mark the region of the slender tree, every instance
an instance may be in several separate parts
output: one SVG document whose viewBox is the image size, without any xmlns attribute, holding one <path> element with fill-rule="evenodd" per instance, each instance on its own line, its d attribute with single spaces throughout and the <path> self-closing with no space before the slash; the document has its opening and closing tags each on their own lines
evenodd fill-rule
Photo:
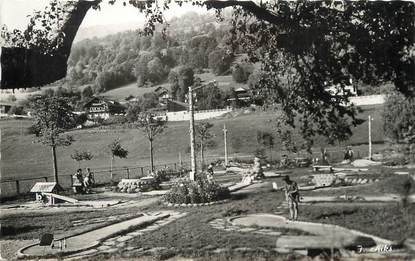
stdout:
<svg viewBox="0 0 415 261">
<path fill-rule="evenodd" d="M 143 112 L 136 115 L 135 114 L 135 119 L 133 124 L 139 129 L 144 132 L 149 142 L 150 156 L 150 163 L 151 171 L 153 172 L 154 171 L 153 144 L 155 137 L 162 133 L 167 126 L 166 125 L 166 121 L 160 117 L 158 117 L 155 115 L 149 112 Z"/>
<path fill-rule="evenodd" d="M 272 161 L 272 150 L 274 146 L 274 141 L 275 139 L 272 133 L 264 131 L 257 131 L 257 140 L 258 144 L 262 146 L 267 148 L 269 150 L 270 158 L 271 163 Z"/>
<path fill-rule="evenodd" d="M 215 125 L 209 122 L 201 122 L 196 125 L 196 131 L 197 137 L 199 140 L 199 147 L 201 155 L 201 167 L 203 171 L 205 164 L 204 155 L 204 151 L 206 146 L 211 140 L 214 136 L 211 132 L 211 128 Z"/>
<path fill-rule="evenodd" d="M 122 147 L 121 143 L 119 138 L 116 139 L 108 145 L 109 150 L 111 157 L 111 167 L 110 165 L 111 180 L 113 180 L 113 164 L 115 157 L 122 158 L 126 158 L 128 155 L 128 151 Z"/>
<path fill-rule="evenodd" d="M 74 118 L 69 104 L 67 98 L 57 97 L 40 97 L 32 101 L 30 105 L 33 111 L 34 123 L 32 127 L 35 131 L 37 141 L 51 148 L 53 163 L 53 170 L 55 182 L 59 184 L 58 175 L 58 171 L 56 149 L 59 146 L 70 146 L 73 140 L 72 136 L 68 135 L 62 136 L 62 133 L 74 126 Z"/>
</svg>

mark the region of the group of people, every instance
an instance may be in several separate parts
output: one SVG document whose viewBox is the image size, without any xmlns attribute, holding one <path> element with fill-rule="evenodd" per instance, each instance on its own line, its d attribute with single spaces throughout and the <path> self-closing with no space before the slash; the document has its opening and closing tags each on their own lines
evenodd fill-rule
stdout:
<svg viewBox="0 0 415 261">
<path fill-rule="evenodd" d="M 82 169 L 79 168 L 76 172 L 73 177 L 74 179 L 73 184 L 74 192 L 77 193 L 90 193 L 92 187 L 95 183 L 94 175 L 90 168 L 86 168 L 86 172 L 85 177 L 82 172 Z"/>
</svg>

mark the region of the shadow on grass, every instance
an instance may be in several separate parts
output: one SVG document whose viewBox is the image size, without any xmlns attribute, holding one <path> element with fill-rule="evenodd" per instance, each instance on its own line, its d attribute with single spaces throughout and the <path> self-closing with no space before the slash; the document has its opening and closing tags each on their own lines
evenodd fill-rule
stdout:
<svg viewBox="0 0 415 261">
<path fill-rule="evenodd" d="M 3 237 L 14 236 L 25 233 L 42 228 L 44 227 L 42 226 L 33 226 L 29 225 L 27 226 L 20 227 L 10 226 L 1 226 L 1 230 L 0 235 Z"/>
<path fill-rule="evenodd" d="M 243 200 L 247 198 L 248 196 L 248 194 L 246 193 L 240 193 L 236 194 L 231 194 L 231 195 L 230 199 L 233 200 Z"/>
<path fill-rule="evenodd" d="M 315 217 L 315 219 L 325 219 L 329 217 L 343 217 L 347 215 L 351 215 L 357 212 L 356 208 L 351 210 L 345 210 L 338 212 L 329 213 L 325 214 L 324 213 Z"/>
</svg>

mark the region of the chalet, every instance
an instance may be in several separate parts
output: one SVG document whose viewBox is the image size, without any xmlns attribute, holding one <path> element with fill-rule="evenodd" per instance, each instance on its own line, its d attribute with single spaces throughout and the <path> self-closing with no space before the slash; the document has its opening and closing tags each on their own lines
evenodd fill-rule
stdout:
<svg viewBox="0 0 415 261">
<path fill-rule="evenodd" d="M 108 119 L 112 116 L 120 115 L 124 115 L 125 113 L 125 107 L 120 104 L 119 102 L 105 98 L 101 97 L 93 97 L 84 106 L 87 113 L 89 119 L 97 119 L 99 118 L 104 119 Z"/>
<path fill-rule="evenodd" d="M 164 87 L 162 86 L 158 87 L 154 90 L 154 92 L 158 96 L 159 102 L 160 104 L 165 105 L 167 104 L 167 101 L 171 99 L 170 91 Z"/>
<path fill-rule="evenodd" d="M 253 101 L 252 96 L 250 90 L 242 87 L 240 87 L 235 89 L 234 89 L 230 98 L 227 99 L 227 101 L 231 106 L 242 107 L 249 106 L 251 105 Z"/>
</svg>

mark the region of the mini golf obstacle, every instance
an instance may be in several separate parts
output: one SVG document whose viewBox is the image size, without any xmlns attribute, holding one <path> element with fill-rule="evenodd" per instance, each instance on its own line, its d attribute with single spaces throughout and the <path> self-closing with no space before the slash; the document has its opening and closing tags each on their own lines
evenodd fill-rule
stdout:
<svg viewBox="0 0 415 261">
<path fill-rule="evenodd" d="M 32 187 L 31 192 L 36 194 L 36 201 L 42 203 L 47 206 L 57 206 L 55 205 L 64 206 L 68 206 L 65 204 L 70 203 L 70 206 L 86 206 L 98 208 L 99 207 L 106 207 L 118 204 L 121 201 L 80 201 L 74 198 L 62 195 L 56 194 L 64 190 L 59 185 L 54 182 L 38 182 Z"/>
<path fill-rule="evenodd" d="M 117 191 L 123 193 L 138 193 L 151 190 L 156 189 L 158 185 L 154 177 L 148 176 L 150 177 L 145 177 L 138 179 L 123 179 L 118 183 L 117 187 Z"/>
<path fill-rule="evenodd" d="M 322 171 L 326 171 L 333 172 L 333 167 L 330 165 L 315 165 L 312 167 L 314 172 Z"/>
<path fill-rule="evenodd" d="M 30 192 L 35 193 L 36 201 L 45 203 L 46 204 L 54 204 L 54 199 L 51 194 L 55 194 L 64 190 L 61 186 L 54 182 L 38 182 L 31 188 Z"/>
</svg>

